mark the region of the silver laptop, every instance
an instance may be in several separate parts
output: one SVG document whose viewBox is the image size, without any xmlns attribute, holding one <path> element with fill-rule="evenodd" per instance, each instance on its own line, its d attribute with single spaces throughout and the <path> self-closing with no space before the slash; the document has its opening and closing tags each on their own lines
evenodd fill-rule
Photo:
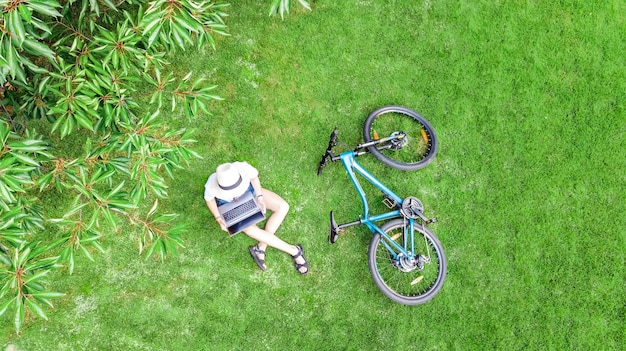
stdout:
<svg viewBox="0 0 626 351">
<path fill-rule="evenodd" d="M 263 213 L 254 196 L 253 192 L 247 191 L 246 193 L 236 200 L 218 206 L 218 210 L 221 216 L 224 220 L 229 233 L 231 236 L 240 232 L 244 229 L 265 219 L 265 215 Z"/>
</svg>

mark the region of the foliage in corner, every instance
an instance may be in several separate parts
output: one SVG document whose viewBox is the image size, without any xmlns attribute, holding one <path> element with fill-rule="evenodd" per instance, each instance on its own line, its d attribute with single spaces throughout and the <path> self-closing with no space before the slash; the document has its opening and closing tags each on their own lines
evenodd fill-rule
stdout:
<svg viewBox="0 0 626 351">
<path fill-rule="evenodd" d="M 140 252 L 163 259 L 183 246 L 182 235 L 184 226 L 175 222 L 176 214 L 158 214 L 158 199 L 167 198 L 168 178 L 200 155 L 193 150 L 192 130 L 172 130 L 161 116 L 163 107 L 181 108 L 188 119 L 209 111 L 209 103 L 221 98 L 213 93 L 215 86 L 191 75 L 177 77 L 168 71 L 167 53 L 173 50 L 209 46 L 215 49 L 215 35 L 227 35 L 224 10 L 227 5 L 206 1 L 178 0 L 124 0 L 119 2 L 87 0 L 60 2 L 56 0 L 0 0 L 0 184 L 0 315 L 12 311 L 15 330 L 19 333 L 28 313 L 47 320 L 45 308 L 52 307 L 51 299 L 64 295 L 49 289 L 50 272 L 65 267 L 71 275 L 75 269 L 75 256 L 81 254 L 94 261 L 93 253 L 102 251 L 108 233 L 115 233 L 122 222 L 136 226 Z M 71 134 L 84 140 L 82 151 L 64 145 Z M 41 198 L 56 198 L 65 208 L 43 208 Z M 137 87 L 149 87 L 150 92 L 136 91 Z"/>
<path fill-rule="evenodd" d="M 281 18 L 284 19 L 284 15 L 289 13 L 291 2 L 291 0 L 272 0 L 272 3 L 270 7 L 269 15 L 272 16 L 280 13 Z M 309 5 L 309 0 L 298 0 L 299 4 L 304 8 L 311 11 L 310 3 Z"/>
</svg>

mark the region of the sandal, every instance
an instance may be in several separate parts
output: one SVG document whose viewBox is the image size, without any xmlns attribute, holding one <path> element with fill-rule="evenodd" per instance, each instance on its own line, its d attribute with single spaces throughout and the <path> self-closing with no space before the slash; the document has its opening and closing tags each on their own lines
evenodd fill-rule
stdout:
<svg viewBox="0 0 626 351">
<path fill-rule="evenodd" d="M 265 251 L 259 249 L 258 244 L 257 245 L 251 246 L 249 248 L 250 253 L 255 262 L 259 268 L 263 271 L 267 270 L 266 269 L 265 263 L 264 259 L 259 258 L 258 254 L 259 255 L 265 255 Z"/>
<path fill-rule="evenodd" d="M 309 265 L 304 256 L 304 252 L 303 248 L 300 243 L 295 246 L 299 249 L 297 254 L 292 256 L 296 270 L 302 275 L 304 275 L 308 273 L 309 269 Z M 301 256 L 302 258 L 305 262 L 300 264 L 296 262 L 296 259 L 300 258 Z M 306 268 L 306 269 L 303 273 L 300 269 L 302 268 Z"/>
</svg>

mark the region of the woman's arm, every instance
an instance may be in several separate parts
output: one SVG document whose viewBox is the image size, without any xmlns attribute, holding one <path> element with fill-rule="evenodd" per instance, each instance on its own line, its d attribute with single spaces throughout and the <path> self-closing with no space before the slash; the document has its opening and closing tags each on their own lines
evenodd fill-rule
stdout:
<svg viewBox="0 0 626 351">
<path fill-rule="evenodd" d="M 255 192 L 259 205 L 261 208 L 263 213 L 265 214 L 266 210 L 266 205 L 264 201 L 262 189 L 260 182 L 259 177 L 254 177 L 256 178 L 251 179 L 251 183 Z"/>
<path fill-rule="evenodd" d="M 218 223 L 220 225 L 221 229 L 228 232 L 224 219 L 220 216 L 215 198 L 214 198 L 210 200 L 205 200 L 206 203 L 210 211 L 211 212 Z"/>
</svg>

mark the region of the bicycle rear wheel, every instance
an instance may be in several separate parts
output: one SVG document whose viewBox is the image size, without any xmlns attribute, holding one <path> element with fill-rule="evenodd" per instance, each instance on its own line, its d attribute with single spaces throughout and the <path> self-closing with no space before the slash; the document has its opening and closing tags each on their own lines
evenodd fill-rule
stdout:
<svg viewBox="0 0 626 351">
<path fill-rule="evenodd" d="M 408 305 L 415 305 L 424 303 L 432 299 L 442 288 L 446 274 L 446 261 L 442 245 L 433 232 L 426 227 L 416 225 L 414 235 L 415 252 L 412 257 L 406 257 L 401 254 L 394 257 L 386 245 L 386 239 L 376 232 L 370 243 L 368 254 L 368 264 L 373 280 L 382 293 L 397 303 Z M 384 224 L 380 229 L 401 246 L 403 246 L 405 232 L 406 221 L 402 219 L 397 219 Z"/>
<path fill-rule="evenodd" d="M 438 147 L 438 141 L 433 127 L 425 118 L 418 113 L 408 108 L 400 106 L 386 106 L 373 111 L 366 119 L 363 132 L 365 143 L 390 136 L 396 132 L 404 132 L 406 136 L 400 145 L 375 145 L 368 148 L 375 157 L 388 166 L 402 170 L 416 170 L 427 166 L 435 157 Z"/>
</svg>

